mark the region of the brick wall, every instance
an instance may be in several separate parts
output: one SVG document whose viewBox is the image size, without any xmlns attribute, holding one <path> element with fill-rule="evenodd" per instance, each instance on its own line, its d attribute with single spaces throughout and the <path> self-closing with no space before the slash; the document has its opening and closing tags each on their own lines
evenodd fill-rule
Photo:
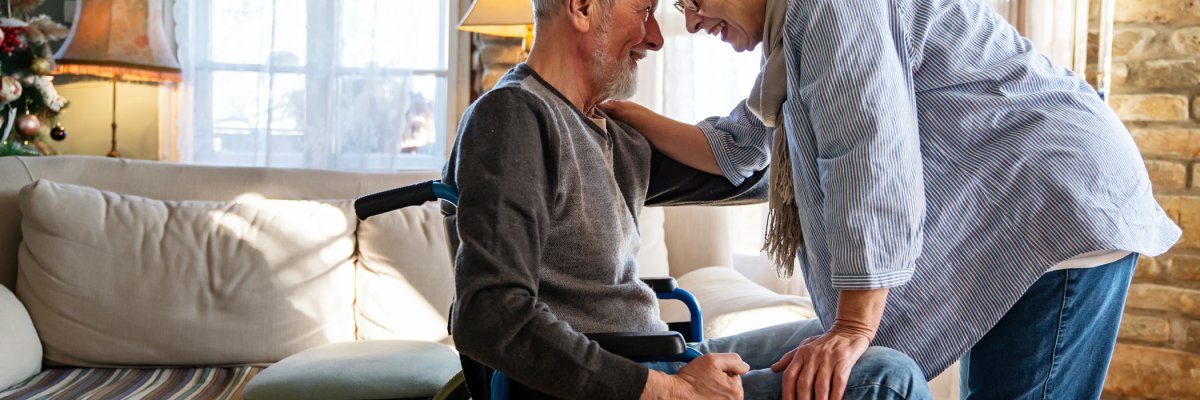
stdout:
<svg viewBox="0 0 1200 400">
<path fill-rule="evenodd" d="M 1184 229 L 1184 238 L 1168 253 L 1155 258 L 1142 257 L 1130 293 L 1105 391 L 1105 399 L 1200 398 L 1200 0 L 1116 0 L 1114 43 L 1114 73 L 1111 104 L 1128 127 L 1142 152 L 1156 192 L 1163 207 Z"/>
</svg>

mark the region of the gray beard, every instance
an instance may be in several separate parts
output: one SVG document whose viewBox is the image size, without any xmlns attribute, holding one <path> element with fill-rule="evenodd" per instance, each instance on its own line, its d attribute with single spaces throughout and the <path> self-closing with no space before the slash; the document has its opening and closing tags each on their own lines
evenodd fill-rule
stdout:
<svg viewBox="0 0 1200 400">
<path fill-rule="evenodd" d="M 598 35 L 593 52 L 593 61 L 591 69 L 591 76 L 598 78 L 604 91 L 604 99 L 627 100 L 635 95 L 637 84 L 637 71 L 632 64 L 632 60 L 628 57 L 617 60 L 605 53 L 609 43 L 609 28 L 606 23 L 597 30 Z"/>
</svg>

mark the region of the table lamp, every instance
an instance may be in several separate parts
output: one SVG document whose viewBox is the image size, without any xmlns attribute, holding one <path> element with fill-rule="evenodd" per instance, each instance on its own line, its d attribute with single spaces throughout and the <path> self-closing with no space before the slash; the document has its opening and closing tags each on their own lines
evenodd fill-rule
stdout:
<svg viewBox="0 0 1200 400">
<path fill-rule="evenodd" d="M 523 38 L 523 50 L 527 55 L 533 43 L 533 10 L 531 0 L 477 0 L 471 7 L 458 26 L 459 30 L 498 36 Z"/>
<path fill-rule="evenodd" d="M 63 74 L 97 76 L 112 79 L 112 145 L 108 157 L 120 157 L 117 147 L 117 81 L 157 83 L 162 82 L 178 82 L 180 78 L 180 66 L 175 56 L 174 45 L 167 29 L 171 26 L 165 18 L 163 0 L 79 0 L 76 4 L 75 19 L 68 37 L 55 56 L 57 64 L 54 74 Z"/>
</svg>

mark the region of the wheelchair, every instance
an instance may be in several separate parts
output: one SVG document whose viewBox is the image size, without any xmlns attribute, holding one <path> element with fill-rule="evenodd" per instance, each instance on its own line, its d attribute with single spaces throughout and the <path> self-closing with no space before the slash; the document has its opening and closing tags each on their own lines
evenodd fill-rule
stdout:
<svg viewBox="0 0 1200 400">
<path fill-rule="evenodd" d="M 669 332 L 645 333 L 586 333 L 587 337 L 608 352 L 639 362 L 687 362 L 701 355 L 697 350 L 687 347 L 685 343 L 697 343 L 703 340 L 703 333 L 701 312 L 694 296 L 678 286 L 673 278 L 642 279 L 655 293 L 658 298 L 679 301 L 687 305 L 690 321 L 668 323 Z M 458 244 L 456 232 L 456 208 L 458 197 L 456 189 L 437 180 L 433 180 L 364 196 L 355 201 L 354 208 L 359 220 L 403 208 L 441 200 L 447 235 L 450 240 L 450 257 L 454 259 Z M 507 400 L 511 398 L 528 399 L 550 399 L 554 397 L 535 392 L 516 382 L 510 381 L 502 372 L 494 370 L 464 355 L 460 355 L 463 373 L 457 376 L 443 389 L 438 398 L 464 398 L 463 387 L 473 399 Z"/>
</svg>

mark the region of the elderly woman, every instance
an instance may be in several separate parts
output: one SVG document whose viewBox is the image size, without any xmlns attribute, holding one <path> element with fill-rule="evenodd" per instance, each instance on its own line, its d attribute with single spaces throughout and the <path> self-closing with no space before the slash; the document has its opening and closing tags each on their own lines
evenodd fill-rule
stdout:
<svg viewBox="0 0 1200 400">
<path fill-rule="evenodd" d="M 850 367 L 870 344 L 891 347 L 910 355 L 930 378 L 962 358 L 964 395 L 973 398 L 1098 398 L 1115 341 L 1125 297 L 1138 254 L 1162 254 L 1180 237 L 1180 230 L 1155 202 L 1144 164 L 1126 129 L 1088 83 L 1045 58 L 1009 24 L 977 0 L 681 0 L 674 5 L 685 14 L 688 32 L 715 34 L 741 52 L 762 44 L 764 63 L 751 95 L 725 118 L 711 118 L 693 126 L 671 120 L 629 102 L 604 104 L 607 113 L 644 133 L 653 144 L 671 157 L 738 182 L 770 160 L 772 171 L 771 210 L 766 249 L 786 276 L 798 264 L 827 331 L 781 356 L 774 369 L 784 373 L 784 398 L 839 397 Z"/>
</svg>

